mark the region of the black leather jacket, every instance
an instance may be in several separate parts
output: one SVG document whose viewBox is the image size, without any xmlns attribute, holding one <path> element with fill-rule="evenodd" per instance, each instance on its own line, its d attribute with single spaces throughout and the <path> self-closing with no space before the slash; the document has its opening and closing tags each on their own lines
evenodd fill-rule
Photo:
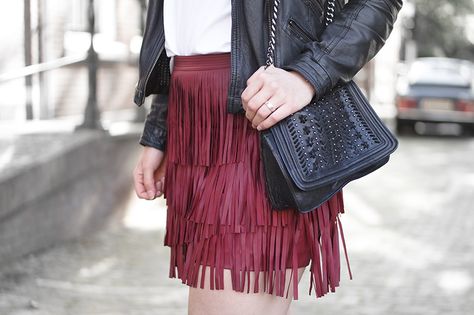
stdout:
<svg viewBox="0 0 474 315">
<path fill-rule="evenodd" d="M 346 3 L 342 0 L 336 0 L 335 15 L 334 21 L 326 27 L 324 14 L 327 0 L 280 0 L 276 33 L 275 66 L 288 70 L 297 71 L 315 87 L 316 97 L 323 94 L 340 80 L 348 81 L 378 52 L 393 29 L 393 25 L 402 6 L 402 0 L 350 0 Z M 138 106 L 142 105 L 146 96 L 157 93 L 153 100 L 151 110 L 147 117 L 140 141 L 142 145 L 151 146 L 164 151 L 166 146 L 166 131 L 167 99 L 170 75 L 170 59 L 164 50 L 163 0 L 149 0 L 145 30 L 139 60 L 139 79 L 136 86 L 134 101 Z M 246 86 L 246 79 L 261 66 L 265 64 L 270 15 L 273 0 L 232 0 L 231 57 L 231 79 L 227 101 L 228 113 L 243 114 L 240 96 Z"/>
</svg>

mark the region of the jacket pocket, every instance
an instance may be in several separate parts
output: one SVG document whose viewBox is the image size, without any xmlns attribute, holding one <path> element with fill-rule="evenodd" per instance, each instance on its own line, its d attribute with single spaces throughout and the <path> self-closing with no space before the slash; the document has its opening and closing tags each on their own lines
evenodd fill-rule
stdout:
<svg viewBox="0 0 474 315">
<path fill-rule="evenodd" d="M 287 27 L 288 31 L 294 36 L 300 40 L 304 42 L 315 41 L 317 40 L 316 36 L 313 35 L 297 23 L 293 18 L 289 18 L 288 20 Z"/>
</svg>

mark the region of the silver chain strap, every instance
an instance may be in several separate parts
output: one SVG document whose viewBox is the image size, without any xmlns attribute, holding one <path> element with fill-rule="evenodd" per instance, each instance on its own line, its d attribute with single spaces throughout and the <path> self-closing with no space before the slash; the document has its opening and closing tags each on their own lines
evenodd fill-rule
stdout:
<svg viewBox="0 0 474 315">
<path fill-rule="evenodd" d="M 326 26 L 333 22 L 334 15 L 335 11 L 335 0 L 328 0 L 327 5 L 326 12 L 326 23 L 325 21 Z"/>
<path fill-rule="evenodd" d="M 270 37 L 267 50 L 266 61 L 265 69 L 274 63 L 275 40 L 276 36 L 276 25 L 278 13 L 278 8 L 281 0 L 273 0 L 273 6 L 271 18 Z M 327 3 L 326 17 L 325 26 L 329 25 L 333 21 L 335 10 L 335 0 L 328 0 Z"/>
<path fill-rule="evenodd" d="M 278 13 L 278 9 L 280 1 L 281 0 L 274 0 L 273 3 L 273 8 L 271 17 L 271 21 L 270 36 L 267 52 L 267 57 L 265 69 L 274 63 L 275 40 L 276 36 L 276 24 Z"/>
</svg>

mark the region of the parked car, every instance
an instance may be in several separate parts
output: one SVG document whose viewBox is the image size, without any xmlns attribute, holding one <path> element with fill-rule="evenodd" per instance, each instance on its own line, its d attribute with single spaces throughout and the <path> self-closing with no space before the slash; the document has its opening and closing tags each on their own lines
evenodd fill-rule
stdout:
<svg viewBox="0 0 474 315">
<path fill-rule="evenodd" d="M 432 125 L 449 129 L 472 132 L 474 131 L 474 95 L 473 91 L 474 69 L 474 64 L 466 60 L 435 57 L 417 58 L 408 68 L 406 76 L 400 77 L 397 89 L 396 104 L 396 124 L 398 134 L 408 130 L 413 130 L 417 122 L 422 122 L 423 126 Z"/>
</svg>

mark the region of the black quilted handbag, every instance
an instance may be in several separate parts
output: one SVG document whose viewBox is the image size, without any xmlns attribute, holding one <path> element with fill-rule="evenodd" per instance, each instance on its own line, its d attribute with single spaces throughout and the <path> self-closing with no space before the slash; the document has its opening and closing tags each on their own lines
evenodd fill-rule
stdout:
<svg viewBox="0 0 474 315">
<path fill-rule="evenodd" d="M 327 93 L 318 99 L 314 99 L 301 110 L 290 115 L 270 128 L 260 132 L 261 148 L 261 156 L 264 166 L 267 193 L 274 209 L 294 208 L 304 213 L 315 209 L 330 198 L 349 182 L 373 172 L 388 162 L 390 154 L 394 152 L 398 146 L 398 141 L 377 115 L 355 82 L 350 81 L 346 83 L 339 83 Z M 279 0 L 274 0 L 270 38 L 267 55 L 267 67 L 272 64 L 275 45 L 275 29 Z M 332 21 L 334 10 L 334 0 L 328 0 L 329 11 L 326 15 L 326 26 Z"/>
</svg>

